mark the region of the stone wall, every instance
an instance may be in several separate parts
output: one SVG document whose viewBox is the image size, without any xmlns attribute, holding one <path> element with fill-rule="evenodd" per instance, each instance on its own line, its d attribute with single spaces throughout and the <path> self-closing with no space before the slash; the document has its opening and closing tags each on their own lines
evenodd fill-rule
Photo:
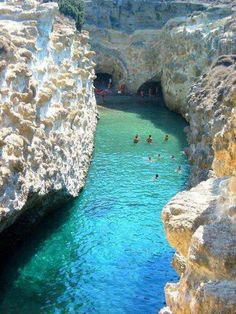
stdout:
<svg viewBox="0 0 236 314">
<path fill-rule="evenodd" d="M 75 28 L 74 22 L 59 15 L 57 3 L 47 3 L 43 4 L 37 1 L 28 0 L 26 1 L 6 1 L 0 4 L 0 157 L 0 232 L 10 226 L 27 209 L 35 207 L 41 216 L 47 208 L 58 206 L 71 197 L 77 196 L 84 184 L 93 148 L 93 140 L 96 124 L 96 104 L 93 91 L 94 65 L 92 58 L 94 54 L 90 49 L 87 32 L 78 33 Z"/>
</svg>

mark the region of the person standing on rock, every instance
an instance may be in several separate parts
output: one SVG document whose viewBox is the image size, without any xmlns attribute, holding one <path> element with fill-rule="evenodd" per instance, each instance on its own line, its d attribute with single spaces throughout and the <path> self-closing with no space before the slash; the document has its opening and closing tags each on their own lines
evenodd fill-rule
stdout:
<svg viewBox="0 0 236 314">
<path fill-rule="evenodd" d="M 108 89 L 112 89 L 112 78 L 109 78 Z"/>
</svg>

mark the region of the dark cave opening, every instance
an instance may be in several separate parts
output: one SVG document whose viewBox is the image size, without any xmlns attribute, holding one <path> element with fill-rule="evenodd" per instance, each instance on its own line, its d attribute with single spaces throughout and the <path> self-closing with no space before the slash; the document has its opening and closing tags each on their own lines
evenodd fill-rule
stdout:
<svg viewBox="0 0 236 314">
<path fill-rule="evenodd" d="M 151 81 L 147 81 L 140 86 L 137 92 L 138 95 L 145 96 L 152 96 L 161 97 L 163 96 L 161 83 L 160 81 L 156 81 L 150 80 Z"/>
<path fill-rule="evenodd" d="M 94 81 L 94 87 L 97 89 L 111 89 L 112 87 L 113 82 L 113 78 L 111 74 L 105 73 L 96 73 L 96 79 Z"/>
</svg>

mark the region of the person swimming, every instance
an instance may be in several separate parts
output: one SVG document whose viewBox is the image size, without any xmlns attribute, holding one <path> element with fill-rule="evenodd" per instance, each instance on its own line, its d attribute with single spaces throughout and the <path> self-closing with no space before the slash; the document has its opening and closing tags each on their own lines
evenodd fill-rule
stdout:
<svg viewBox="0 0 236 314">
<path fill-rule="evenodd" d="M 152 144 L 153 141 L 152 136 L 153 135 L 149 135 L 147 139 L 146 138 L 146 142 L 149 144 Z"/>
<path fill-rule="evenodd" d="M 171 159 L 175 159 L 175 156 L 173 155 L 171 155 Z"/>
<path fill-rule="evenodd" d="M 139 142 L 140 140 L 139 136 L 137 133 L 133 140 L 133 144 L 134 142 L 135 144 Z"/>
<path fill-rule="evenodd" d="M 154 161 L 151 156 L 148 156 L 148 161 L 150 162 L 154 162 Z"/>
<path fill-rule="evenodd" d="M 169 139 L 169 135 L 167 133 L 164 138 L 164 141 L 168 141 Z"/>
<path fill-rule="evenodd" d="M 153 179 L 152 181 L 155 181 L 159 179 L 159 174 L 156 174 Z"/>
<path fill-rule="evenodd" d="M 176 170 L 177 173 L 181 173 L 182 171 L 182 170 L 181 166 L 178 166 L 178 168 Z"/>
<path fill-rule="evenodd" d="M 157 158 L 160 159 L 161 159 L 161 155 L 162 154 L 158 153 Z"/>
</svg>

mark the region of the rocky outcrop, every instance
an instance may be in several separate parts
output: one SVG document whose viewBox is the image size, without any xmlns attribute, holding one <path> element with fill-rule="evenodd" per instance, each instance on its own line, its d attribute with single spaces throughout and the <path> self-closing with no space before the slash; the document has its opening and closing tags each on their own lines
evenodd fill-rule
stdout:
<svg viewBox="0 0 236 314">
<path fill-rule="evenodd" d="M 195 13 L 182 21 L 174 20 L 170 21 L 163 30 L 162 51 L 163 70 L 161 79 L 162 83 L 164 97 L 167 105 L 170 109 L 178 112 L 183 115 L 188 112 L 188 97 L 190 90 L 201 74 L 206 73 L 211 66 L 220 55 L 236 53 L 235 28 L 235 16 L 222 17 L 222 11 L 226 9 L 219 9 L 215 11 L 210 8 L 203 13 Z"/>
<path fill-rule="evenodd" d="M 125 83 L 132 93 L 136 93 L 141 85 L 148 81 L 156 81 L 161 83 L 166 104 L 170 109 L 179 112 L 184 115 L 186 112 L 187 96 L 191 87 L 201 75 L 206 72 L 219 55 L 236 53 L 235 34 L 235 17 L 232 17 L 233 13 L 232 2 L 225 4 L 219 1 L 219 6 L 211 6 L 216 3 L 212 1 L 158 1 L 154 0 L 145 2 L 140 0 L 132 1 L 125 0 L 117 1 L 99 1 L 85 0 L 86 27 L 91 33 L 91 44 L 96 53 L 96 71 L 112 74 L 116 87 L 121 83 Z"/>
<path fill-rule="evenodd" d="M 176 248 L 177 252 L 174 261 L 174 265 L 180 275 L 180 281 L 176 284 L 167 284 L 165 291 L 168 308 L 162 311 L 161 313 L 192 313 L 219 313 L 226 314 L 235 313 L 236 303 L 235 295 L 236 291 L 236 206 L 236 177 L 224 177 L 205 181 L 189 191 L 180 193 L 175 197 L 171 201 L 163 210 L 163 219 L 168 240 L 172 246 Z"/>
<path fill-rule="evenodd" d="M 84 183 L 93 148 L 93 139 L 96 123 L 96 104 L 93 91 L 94 64 L 91 59 L 94 53 L 90 51 L 87 32 L 78 33 L 75 28 L 74 22 L 59 15 L 57 3 L 44 3 L 28 0 L 26 1 L 8 1 L 0 4 L 0 152 L 1 157 L 0 170 L 0 232 L 10 226 L 25 211 L 32 207 L 36 208 L 40 215 L 49 207 L 55 207 L 71 197 L 77 196 Z"/>
<path fill-rule="evenodd" d="M 180 281 L 176 284 L 166 284 L 166 299 L 168 308 L 163 309 L 161 313 L 228 313 L 235 313 L 236 305 L 236 176 L 236 74 L 235 66 L 236 62 L 236 55 L 220 57 L 208 73 L 202 76 L 192 89 L 190 96 L 187 110 L 190 123 L 188 134 L 190 145 L 189 156 L 192 167 L 191 178 L 193 185 L 208 178 L 209 174 L 213 177 L 202 182 L 190 190 L 177 194 L 165 207 L 162 215 L 168 240 L 176 250 L 173 265 L 180 274 Z"/>
<path fill-rule="evenodd" d="M 235 69 L 236 63 L 236 55 L 231 56 L 223 56 L 218 59 L 212 67 L 210 71 L 201 78 L 193 87 L 190 95 L 187 110 L 188 114 L 186 116 L 190 123 L 190 127 L 187 129 L 188 135 L 189 148 L 188 153 L 191 166 L 191 175 L 190 179 L 193 186 L 201 181 L 207 179 L 212 172 L 218 176 L 225 176 L 236 175 L 236 73 Z"/>
</svg>

